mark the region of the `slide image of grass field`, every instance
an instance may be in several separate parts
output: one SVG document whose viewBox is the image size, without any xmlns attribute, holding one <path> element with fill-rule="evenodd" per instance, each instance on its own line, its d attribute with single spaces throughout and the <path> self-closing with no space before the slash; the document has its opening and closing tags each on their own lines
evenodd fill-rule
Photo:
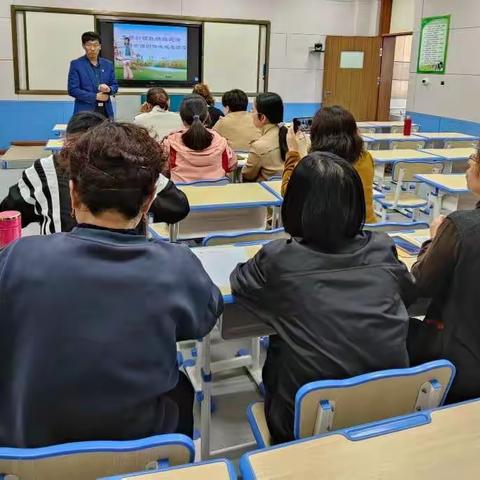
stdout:
<svg viewBox="0 0 480 480">
<path fill-rule="evenodd" d="M 178 81 L 187 81 L 187 69 L 179 69 L 155 67 L 141 67 L 139 68 L 132 69 L 134 80 L 155 81 L 163 81 L 167 80 Z M 117 80 L 123 80 L 123 67 L 117 66 L 115 69 L 115 75 Z"/>
</svg>

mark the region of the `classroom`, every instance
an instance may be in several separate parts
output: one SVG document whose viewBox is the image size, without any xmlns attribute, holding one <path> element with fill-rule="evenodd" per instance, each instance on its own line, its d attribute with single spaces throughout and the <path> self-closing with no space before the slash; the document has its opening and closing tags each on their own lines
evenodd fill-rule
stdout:
<svg viewBox="0 0 480 480">
<path fill-rule="evenodd" d="M 227 0 L 70 0 L 8 0 L 0 3 L 0 422 L 0 478 L 20 480 L 270 480 L 465 479 L 480 478 L 480 328 L 477 320 L 480 266 L 480 71 L 474 50 L 480 39 L 480 3 L 476 0 Z"/>
</svg>

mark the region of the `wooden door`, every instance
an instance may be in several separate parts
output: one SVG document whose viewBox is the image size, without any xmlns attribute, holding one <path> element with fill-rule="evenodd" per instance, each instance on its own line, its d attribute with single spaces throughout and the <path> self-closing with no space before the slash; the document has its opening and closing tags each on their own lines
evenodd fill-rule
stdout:
<svg viewBox="0 0 480 480">
<path fill-rule="evenodd" d="M 369 121 L 376 120 L 380 77 L 381 57 L 381 37 L 360 37 L 326 36 L 325 55 L 322 106 L 340 105 L 351 111 L 357 121 Z"/>
</svg>

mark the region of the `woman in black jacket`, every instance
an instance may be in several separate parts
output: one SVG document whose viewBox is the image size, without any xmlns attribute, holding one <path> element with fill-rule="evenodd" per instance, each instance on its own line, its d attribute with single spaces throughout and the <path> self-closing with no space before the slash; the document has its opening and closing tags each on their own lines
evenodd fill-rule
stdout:
<svg viewBox="0 0 480 480">
<path fill-rule="evenodd" d="M 316 151 L 301 161 L 293 173 L 282 206 L 284 228 L 293 238 L 273 241 L 263 247 L 254 258 L 236 267 L 231 276 L 232 292 L 240 303 L 271 326 L 278 334 L 271 337 L 263 373 L 266 417 L 274 441 L 278 443 L 291 440 L 293 436 L 294 402 L 296 391 L 307 382 L 324 379 L 341 379 L 377 370 L 407 367 L 409 363 L 406 347 L 408 316 L 405 305 L 413 300 L 414 286 L 407 268 L 398 260 L 394 243 L 386 234 L 362 231 L 365 218 L 364 193 L 359 175 L 349 163 L 334 154 Z"/>
<path fill-rule="evenodd" d="M 424 321 L 420 322 L 412 318 L 409 333 L 409 352 L 412 365 L 442 358 L 450 360 L 456 366 L 456 375 L 446 400 L 447 403 L 455 403 L 480 397 L 480 325 L 478 317 L 478 301 L 480 290 L 477 280 L 480 269 L 480 203 L 475 209 L 456 211 L 445 217 L 441 216 L 433 221 L 430 228 L 431 240 L 425 242 L 412 269 L 421 296 L 431 300 Z M 471 193 L 480 197 L 480 155 L 478 151 L 469 158 L 469 166 L 466 172 L 467 185 Z"/>
</svg>

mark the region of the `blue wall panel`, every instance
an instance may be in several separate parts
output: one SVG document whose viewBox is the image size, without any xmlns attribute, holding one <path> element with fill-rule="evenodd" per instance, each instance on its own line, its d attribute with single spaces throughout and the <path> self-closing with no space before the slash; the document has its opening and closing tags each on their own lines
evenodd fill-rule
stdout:
<svg viewBox="0 0 480 480">
<path fill-rule="evenodd" d="M 7 148 L 11 141 L 26 140 L 46 140 L 52 137 L 52 127 L 57 123 L 66 123 L 72 114 L 73 108 L 73 102 L 69 101 L 0 101 L 0 116 L 1 120 L 0 131 L 0 148 Z"/>
<path fill-rule="evenodd" d="M 73 101 L 30 101 L 0 100 L 0 148 L 7 148 L 12 140 L 46 140 L 52 137 L 52 128 L 55 123 L 67 123 L 73 111 Z M 450 118 L 411 112 L 407 112 L 412 118 L 414 122 L 420 124 L 422 131 L 453 131 L 476 135 L 480 135 L 480 123 L 472 122 Z M 313 116 L 321 105 L 316 103 L 285 103 L 284 114 L 284 121 L 289 122 L 295 117 Z M 171 109 L 177 112 L 184 95 L 171 95 Z M 221 104 L 217 104 L 217 108 L 222 108 Z"/>
<path fill-rule="evenodd" d="M 32 101 L 0 100 L 0 116 L 1 120 L 0 129 L 0 149 L 8 148 L 11 141 L 28 140 L 46 140 L 52 137 L 52 126 L 57 123 L 67 123 L 73 111 L 73 101 Z M 309 103 L 285 103 L 284 121 L 291 121 L 293 117 L 308 116 L 313 116 L 320 106 L 319 104 Z M 171 107 L 172 111 L 178 111 L 183 95 L 171 95 Z M 217 104 L 217 108 L 222 108 L 222 104 Z"/>
<path fill-rule="evenodd" d="M 456 119 L 413 112 L 407 112 L 407 114 L 411 116 L 414 123 L 419 123 L 421 131 L 439 132 L 444 131 L 456 132 L 474 135 L 480 135 L 480 123 L 473 122 Z"/>
</svg>

